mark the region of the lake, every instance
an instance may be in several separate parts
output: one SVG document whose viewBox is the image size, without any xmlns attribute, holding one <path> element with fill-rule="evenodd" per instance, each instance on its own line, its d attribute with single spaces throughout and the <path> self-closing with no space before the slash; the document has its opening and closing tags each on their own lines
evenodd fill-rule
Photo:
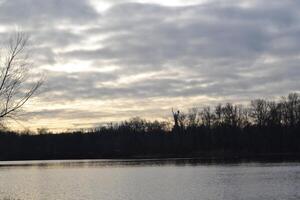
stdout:
<svg viewBox="0 0 300 200">
<path fill-rule="evenodd" d="M 249 200 L 300 199 L 300 163 L 251 163 L 229 164 L 208 164 L 196 162 L 192 160 L 177 159 L 179 160 L 122 160 L 81 160 L 59 161 L 26 161 L 0 162 L 0 199 L 32 199 L 71 200 L 78 199 L 87 200 L 91 199 L 112 200 L 209 200 L 221 199 L 236 200 L 240 200 L 245 199 Z"/>
</svg>

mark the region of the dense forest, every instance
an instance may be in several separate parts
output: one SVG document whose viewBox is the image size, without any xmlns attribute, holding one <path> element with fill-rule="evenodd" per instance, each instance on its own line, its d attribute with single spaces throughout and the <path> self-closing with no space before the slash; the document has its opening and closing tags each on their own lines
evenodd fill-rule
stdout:
<svg viewBox="0 0 300 200">
<path fill-rule="evenodd" d="M 259 99 L 251 101 L 249 105 L 220 104 L 214 107 L 194 108 L 185 113 L 172 110 L 173 118 L 173 123 L 144 120 L 138 117 L 118 124 L 112 124 L 90 130 L 53 134 L 41 129 L 38 134 L 20 133 L 9 131 L 0 131 L 0 160 L 47 159 L 120 158 L 155 158 L 178 157 L 188 157 L 208 159 L 265 159 L 270 158 L 295 159 L 300 158 L 300 95 L 293 93 L 276 101 L 270 101 Z"/>
</svg>

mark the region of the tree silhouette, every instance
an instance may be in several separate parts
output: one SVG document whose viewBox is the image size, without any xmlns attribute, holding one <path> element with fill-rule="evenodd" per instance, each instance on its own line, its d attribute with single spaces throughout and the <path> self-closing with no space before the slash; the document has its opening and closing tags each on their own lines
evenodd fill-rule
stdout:
<svg viewBox="0 0 300 200">
<path fill-rule="evenodd" d="M 12 36 L 6 49 L 4 49 L 4 54 L 1 55 L 0 72 L 0 119 L 2 122 L 4 118 L 13 118 L 16 114 L 23 106 L 33 95 L 36 91 L 42 84 L 42 78 L 34 82 L 29 82 L 30 75 L 33 75 L 29 72 L 31 67 L 26 50 L 26 45 L 29 39 L 22 33 L 17 33 Z"/>
<path fill-rule="evenodd" d="M 44 129 L 40 129 L 39 134 L 22 134 L 0 130 L 0 160 L 31 159 L 64 159 L 93 158 L 126 158 L 197 157 L 208 159 L 223 159 L 236 160 L 241 159 L 264 160 L 271 159 L 300 160 L 300 111 L 300 99 L 298 94 L 293 93 L 277 101 L 269 101 L 261 99 L 251 101 L 249 106 L 234 105 L 230 103 L 220 104 L 214 107 L 206 107 L 189 110 L 186 114 L 172 110 L 174 120 L 172 128 L 167 122 L 150 121 L 136 117 L 123 122 L 90 130 L 86 130 L 57 134 L 52 134 Z"/>
<path fill-rule="evenodd" d="M 172 107 L 172 111 L 174 122 L 174 129 L 178 130 L 179 128 L 180 113 L 180 111 L 179 110 L 174 112 L 173 108 Z"/>
</svg>

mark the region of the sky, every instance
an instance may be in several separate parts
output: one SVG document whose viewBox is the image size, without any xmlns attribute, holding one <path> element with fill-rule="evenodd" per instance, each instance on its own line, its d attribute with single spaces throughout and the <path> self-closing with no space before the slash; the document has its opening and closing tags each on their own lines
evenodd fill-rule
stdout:
<svg viewBox="0 0 300 200">
<path fill-rule="evenodd" d="M 0 0 L 0 41 L 3 45 L 11 33 L 20 30 L 30 36 L 30 40 L 27 48 L 33 64 L 31 72 L 33 78 L 40 74 L 45 75 L 45 82 L 38 92 L 24 108 L 17 121 L 9 121 L 9 125 L 18 129 L 33 129 L 46 127 L 52 130 L 61 130 L 94 127 L 109 122 L 117 122 L 138 116 L 151 120 L 156 119 L 165 120 L 170 117 L 172 107 L 184 110 L 224 102 L 243 103 L 256 98 L 277 98 L 292 92 L 299 92 L 300 80 L 300 44 L 299 40 L 300 30 L 300 1 L 288 0 L 283 1 L 233 0 L 141 0 L 137 1 L 115 0 Z"/>
</svg>

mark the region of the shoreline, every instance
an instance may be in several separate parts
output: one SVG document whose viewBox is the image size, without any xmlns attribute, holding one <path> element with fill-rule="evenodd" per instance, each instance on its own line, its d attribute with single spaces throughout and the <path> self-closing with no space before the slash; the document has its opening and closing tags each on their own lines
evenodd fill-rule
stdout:
<svg viewBox="0 0 300 200">
<path fill-rule="evenodd" d="M 137 162 L 150 163 L 154 163 L 156 162 L 161 164 L 165 163 L 176 164 L 178 161 L 178 164 L 201 164 L 201 163 L 205 164 L 232 163 L 232 164 L 239 163 L 249 163 L 253 162 L 262 163 L 269 163 L 292 162 L 300 162 L 300 154 L 284 153 L 276 153 L 271 154 L 259 154 L 243 155 L 239 154 L 233 155 L 211 155 L 185 156 L 166 155 L 152 156 L 119 156 L 105 157 L 107 156 L 99 157 L 75 157 L 77 156 L 67 158 L 65 157 L 50 158 L 38 159 L 2 159 L 0 161 L 0 167 L 1 163 L 10 162 L 41 162 L 45 161 L 50 162 L 72 162 L 72 161 L 84 163 L 85 162 L 101 162 L 114 163 L 112 162 L 121 163 L 133 163 Z"/>
</svg>

